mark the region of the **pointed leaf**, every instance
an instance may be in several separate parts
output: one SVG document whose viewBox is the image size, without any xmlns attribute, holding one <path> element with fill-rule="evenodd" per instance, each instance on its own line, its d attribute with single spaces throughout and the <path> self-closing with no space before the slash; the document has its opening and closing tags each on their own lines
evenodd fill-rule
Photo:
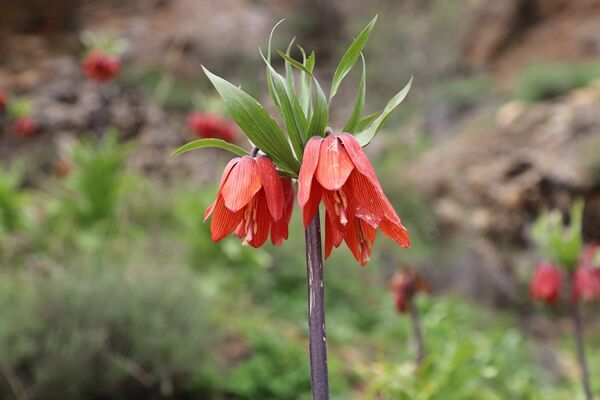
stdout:
<svg viewBox="0 0 600 400">
<path fill-rule="evenodd" d="M 343 129 L 343 132 L 351 133 L 355 132 L 360 121 L 360 117 L 364 109 L 366 92 L 366 65 L 364 57 L 361 52 L 362 68 L 362 73 L 357 95 L 353 109 L 352 113 L 346 124 Z"/>
<path fill-rule="evenodd" d="M 262 57 L 267 66 L 269 77 L 273 84 L 273 99 L 279 106 L 279 111 L 283 119 L 286 126 L 287 132 L 293 147 L 296 154 L 296 158 L 301 161 L 303 147 L 308 126 L 308 123 L 293 88 L 285 78 L 275 71 L 261 52 Z"/>
<path fill-rule="evenodd" d="M 335 95 L 341 82 L 351 69 L 357 60 L 364 47 L 375 24 L 377 19 L 376 15 L 361 32 L 346 51 L 334 73 L 329 98 L 330 102 Z"/>
<path fill-rule="evenodd" d="M 286 79 L 289 85 L 293 88 L 295 88 L 294 78 L 293 73 L 292 66 L 287 62 L 285 63 L 286 73 Z M 292 47 L 294 43 L 296 38 L 294 36 L 290 42 L 286 51 L 286 54 L 289 56 Z"/>
<path fill-rule="evenodd" d="M 171 156 L 176 156 L 187 152 L 193 150 L 203 148 L 219 148 L 230 152 L 239 156 L 243 156 L 248 155 L 247 151 L 240 147 L 223 140 L 219 139 L 214 139 L 200 139 L 187 143 L 171 153 Z"/>
<path fill-rule="evenodd" d="M 224 102 L 230 114 L 234 120 L 245 133 L 251 142 L 268 155 L 277 164 L 282 168 L 290 171 L 297 172 L 299 168 L 299 163 L 294 157 L 287 140 L 285 136 L 275 121 L 255 99 L 239 88 L 202 67 L 205 73 L 217 90 Z"/>
<path fill-rule="evenodd" d="M 413 80 L 412 76 L 406 86 L 389 101 L 382 112 L 366 129 L 355 135 L 357 140 L 363 147 L 367 145 L 386 122 L 394 109 L 402 102 L 409 92 Z"/>
<path fill-rule="evenodd" d="M 360 132 L 361 131 L 367 128 L 381 113 L 382 112 L 376 112 L 371 114 L 370 114 L 360 119 L 359 123 L 357 125 L 356 131 Z"/>
</svg>

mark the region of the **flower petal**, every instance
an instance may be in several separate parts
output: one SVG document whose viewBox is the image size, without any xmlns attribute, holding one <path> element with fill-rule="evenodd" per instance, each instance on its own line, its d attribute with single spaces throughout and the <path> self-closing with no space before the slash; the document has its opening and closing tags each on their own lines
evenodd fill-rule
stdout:
<svg viewBox="0 0 600 400">
<path fill-rule="evenodd" d="M 234 212 L 230 211 L 225 205 L 222 196 L 219 196 L 214 207 L 210 225 L 211 235 L 211 241 L 216 242 L 228 235 L 238 226 L 243 217 L 244 209 Z"/>
<path fill-rule="evenodd" d="M 273 223 L 271 229 L 271 241 L 273 245 L 279 246 L 283 241 L 288 239 L 288 226 L 292 216 L 294 203 L 294 191 L 291 179 L 289 178 L 281 178 L 284 193 L 285 203 L 281 218 Z"/>
<path fill-rule="evenodd" d="M 369 179 L 374 186 L 380 190 L 382 190 L 375 171 L 371 163 L 365 154 L 361 146 L 352 135 L 346 133 L 338 135 L 353 164 L 358 171 Z"/>
<path fill-rule="evenodd" d="M 354 168 L 354 164 L 343 146 L 335 135 L 331 135 L 324 139 L 320 149 L 319 160 L 315 175 L 316 178 L 323 187 L 328 190 L 337 190 L 341 188 Z"/>
<path fill-rule="evenodd" d="M 284 204 L 284 195 L 281 180 L 271 160 L 266 156 L 260 156 L 256 158 L 256 163 L 261 182 L 265 192 L 267 205 L 272 216 L 275 221 L 279 220 L 282 215 Z"/>
<path fill-rule="evenodd" d="M 323 190 L 318 182 L 314 182 L 311 188 L 309 199 L 303 207 L 303 221 L 305 229 L 309 225 L 313 218 L 315 214 L 318 210 L 322 195 Z"/>
<path fill-rule="evenodd" d="M 331 217 L 328 212 L 326 212 L 325 221 L 325 258 L 327 259 L 330 255 L 333 247 L 339 247 L 344 238 L 344 234 L 336 228 L 331 222 Z"/>
<path fill-rule="evenodd" d="M 304 150 L 303 159 L 300 169 L 298 179 L 298 193 L 297 195 L 299 204 L 302 208 L 308 202 L 311 192 L 311 185 L 313 180 L 313 176 L 318 165 L 320 149 L 323 138 L 318 136 L 314 136 L 307 143 Z"/>
<path fill-rule="evenodd" d="M 264 244 L 268 237 L 272 221 L 272 218 L 268 209 L 266 198 L 264 190 L 260 190 L 257 196 L 256 203 L 256 224 L 254 228 L 254 234 L 252 238 L 248 243 L 251 247 L 257 248 Z"/>
<path fill-rule="evenodd" d="M 386 218 L 381 221 L 380 226 L 382 232 L 387 236 L 398 243 L 401 247 L 406 248 L 410 246 L 410 241 L 408 233 L 405 227 L 401 224 L 400 220 L 393 221 Z"/>
<path fill-rule="evenodd" d="M 262 187 L 256 163 L 254 159 L 249 156 L 244 156 L 231 171 L 221 189 L 221 193 L 223 197 L 225 206 L 232 211 L 238 211 L 248 204 L 252 198 Z"/>
</svg>

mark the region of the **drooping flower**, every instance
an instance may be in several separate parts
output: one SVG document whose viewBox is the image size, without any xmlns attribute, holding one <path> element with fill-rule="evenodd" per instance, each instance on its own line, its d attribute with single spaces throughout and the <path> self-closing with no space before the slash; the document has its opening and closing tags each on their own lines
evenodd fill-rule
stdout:
<svg viewBox="0 0 600 400">
<path fill-rule="evenodd" d="M 600 268 L 584 267 L 580 267 L 575 270 L 573 278 L 573 292 L 572 294 L 575 300 L 591 301 L 600 298 Z"/>
<path fill-rule="evenodd" d="M 224 140 L 230 142 L 234 141 L 234 126 L 231 122 L 223 120 L 217 115 L 208 113 L 204 114 L 193 112 L 188 116 L 187 121 L 188 127 L 193 134 L 199 138 L 215 138 Z"/>
<path fill-rule="evenodd" d="M 325 253 L 328 258 L 333 247 L 338 247 L 344 240 L 357 260 L 364 266 L 368 261 L 378 228 L 387 236 L 394 240 L 402 247 L 408 247 L 410 243 L 408 234 L 391 204 L 385 195 L 376 175 L 375 171 L 360 145 L 352 135 L 343 133 L 338 135 L 331 134 L 325 138 L 315 136 L 309 140 L 305 148 L 299 175 L 298 201 L 303 210 L 304 227 L 311 222 L 322 200 L 326 209 L 326 238 Z"/>
<path fill-rule="evenodd" d="M 91 51 L 85 58 L 82 63 L 82 69 L 84 74 L 90 79 L 102 83 L 109 81 L 117 75 L 120 69 L 120 63 L 117 58 L 106 53 L 101 50 L 96 49 Z"/>
<path fill-rule="evenodd" d="M 530 285 L 530 295 L 533 300 L 538 300 L 546 302 L 547 304 L 554 305 L 558 302 L 560 295 L 561 282 L 562 280 L 560 268 L 549 263 L 541 263 L 536 269 Z"/>
<path fill-rule="evenodd" d="M 12 131 L 17 135 L 25 138 L 30 137 L 36 134 L 38 129 L 36 122 L 31 117 L 27 116 L 22 116 L 24 117 L 19 117 L 14 120 L 12 126 Z"/>
<path fill-rule="evenodd" d="M 291 181 L 289 187 L 283 183 L 270 159 L 262 155 L 257 157 L 246 156 L 234 158 L 226 167 L 221 180 L 215 202 L 208 207 L 204 216 L 204 222 L 211 216 L 211 238 L 214 243 L 235 231 L 236 236 L 244 239 L 244 243 L 254 247 L 258 247 L 264 244 L 270 233 L 273 244 L 280 244 L 287 236 L 287 225 L 285 229 L 278 223 L 282 219 L 289 218 L 287 213 L 291 213 L 287 206 L 285 190 L 291 190 Z"/>
<path fill-rule="evenodd" d="M 7 102 L 5 93 L 1 90 L 0 91 L 0 110 L 2 110 L 6 108 Z"/>
<path fill-rule="evenodd" d="M 409 305 L 415 295 L 419 292 L 429 292 L 429 288 L 417 273 L 411 269 L 407 269 L 395 275 L 392 280 L 389 287 L 393 291 L 395 304 L 397 312 L 401 313 L 405 313 L 408 311 Z"/>
</svg>

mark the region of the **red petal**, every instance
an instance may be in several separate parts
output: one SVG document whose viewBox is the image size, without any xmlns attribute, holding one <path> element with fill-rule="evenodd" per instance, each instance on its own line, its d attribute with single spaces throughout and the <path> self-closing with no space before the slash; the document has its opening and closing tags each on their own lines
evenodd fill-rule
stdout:
<svg viewBox="0 0 600 400">
<path fill-rule="evenodd" d="M 224 204 L 223 198 L 220 195 L 217 199 L 212 216 L 210 228 L 212 241 L 215 242 L 220 240 L 231 233 L 239 224 L 243 217 L 244 210 L 240 210 L 236 212 L 230 211 Z"/>
<path fill-rule="evenodd" d="M 318 164 L 321 144 L 324 141 L 322 137 L 314 136 L 306 144 L 303 156 L 303 160 L 300 169 L 298 179 L 298 193 L 297 195 L 299 204 L 302 208 L 307 202 L 311 194 L 311 186 L 314 174 Z"/>
<path fill-rule="evenodd" d="M 316 172 L 315 177 L 323 187 L 328 190 L 337 190 L 341 188 L 354 168 L 354 165 L 344 147 L 335 135 L 331 135 L 324 139 L 323 143 L 320 148 L 319 161 Z"/>
<path fill-rule="evenodd" d="M 314 182 L 311 188 L 309 199 L 305 204 L 303 208 L 303 220 L 305 229 L 309 225 L 318 209 L 322 196 L 322 188 L 318 182 Z"/>
<path fill-rule="evenodd" d="M 344 239 L 356 260 L 360 262 L 362 266 L 365 266 L 369 260 L 373 243 L 374 243 L 376 235 L 376 230 L 372 226 L 357 218 L 351 222 L 347 233 L 344 235 Z"/>
<path fill-rule="evenodd" d="M 330 255 L 333 247 L 339 247 L 344 238 L 344 234 L 336 228 L 331 222 L 329 213 L 326 212 L 325 221 L 325 258 L 328 258 Z"/>
<path fill-rule="evenodd" d="M 390 221 L 388 218 L 381 220 L 380 227 L 383 233 L 390 238 L 398 243 L 401 247 L 406 248 L 410 246 L 410 240 L 407 231 L 400 221 Z"/>
<path fill-rule="evenodd" d="M 221 192 L 224 199 L 225 206 L 232 211 L 238 211 L 248 204 L 252 198 L 262 187 L 255 159 L 245 155 L 231 171 L 228 177 L 222 187 Z"/>
<path fill-rule="evenodd" d="M 267 240 L 270 230 L 272 219 L 268 208 L 265 194 L 262 189 L 257 196 L 256 203 L 256 230 L 252 238 L 248 243 L 251 247 L 257 248 L 261 246 Z"/>
<path fill-rule="evenodd" d="M 339 137 L 353 164 L 358 171 L 369 179 L 376 188 L 381 189 L 375 170 L 365 154 L 361 146 L 351 134 L 341 134 Z"/>
<path fill-rule="evenodd" d="M 282 215 L 284 204 L 284 195 L 281 180 L 271 160 L 266 156 L 259 156 L 256 161 L 261 182 L 265 192 L 266 200 L 270 213 L 274 220 L 279 220 Z"/>
<path fill-rule="evenodd" d="M 346 232 L 350 222 L 355 216 L 353 204 L 353 199 L 346 193 L 346 199 L 348 203 L 348 207 L 343 210 L 346 216 L 346 222 L 347 223 L 343 224 L 338 213 L 339 213 L 339 209 L 335 209 L 337 205 L 334 199 L 334 192 L 323 190 L 323 202 L 327 211 L 331 217 L 331 221 L 334 225 L 336 229 L 342 232 Z"/>
<path fill-rule="evenodd" d="M 291 179 L 289 178 L 281 178 L 284 193 L 285 203 L 281 219 L 273 223 L 271 230 L 271 240 L 274 245 L 279 246 L 282 242 L 288 238 L 288 226 L 292 216 L 294 203 L 294 191 Z"/>
<path fill-rule="evenodd" d="M 241 159 L 240 157 L 236 157 L 229 161 L 229 162 L 226 166 L 222 175 L 222 177 L 218 188 L 218 192 L 220 192 L 228 177 L 230 173 L 233 168 Z"/>
<path fill-rule="evenodd" d="M 203 219 L 203 222 L 206 222 L 211 215 L 217 202 L 217 200 L 216 200 L 210 205 L 209 205 L 205 211 Z M 218 194 L 217 196 L 219 196 Z"/>
</svg>

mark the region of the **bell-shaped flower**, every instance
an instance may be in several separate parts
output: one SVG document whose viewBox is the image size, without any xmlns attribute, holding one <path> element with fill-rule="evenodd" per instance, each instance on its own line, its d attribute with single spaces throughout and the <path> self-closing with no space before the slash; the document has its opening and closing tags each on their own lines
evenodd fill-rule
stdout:
<svg viewBox="0 0 600 400">
<path fill-rule="evenodd" d="M 288 209 L 282 179 L 278 174 L 273 163 L 267 156 L 262 155 L 255 158 L 248 156 L 234 158 L 226 167 L 221 180 L 215 202 L 208 207 L 204 216 L 205 221 L 211 216 L 210 228 L 212 241 L 216 242 L 233 232 L 239 237 L 244 239 L 244 243 L 254 247 L 258 247 L 264 244 L 270 233 L 274 244 L 280 244 L 287 236 L 287 225 L 285 229 L 277 223 L 286 218 L 289 222 L 289 215 L 292 211 Z"/>
<path fill-rule="evenodd" d="M 533 300 L 539 300 L 551 305 L 555 305 L 558 301 L 560 297 L 561 284 L 562 278 L 560 268 L 549 263 L 541 263 L 536 269 L 530 285 L 530 295 Z"/>
<path fill-rule="evenodd" d="M 82 70 L 86 77 L 92 80 L 102 83 L 109 81 L 117 75 L 120 69 L 120 63 L 117 58 L 104 52 L 104 51 L 96 49 L 91 51 L 85 58 L 82 63 Z"/>
<path fill-rule="evenodd" d="M 352 135 L 343 133 L 338 135 L 331 134 L 325 138 L 319 137 L 312 137 L 306 145 L 298 179 L 298 201 L 303 210 L 303 218 L 305 227 L 311 222 L 322 200 L 326 209 L 326 258 L 330 254 L 332 247 L 337 247 L 345 240 L 355 258 L 364 266 L 368 260 L 378 227 L 387 236 L 394 240 L 402 247 L 408 247 L 410 243 L 408 234 L 378 181 L 375 171 L 360 145 Z"/>
</svg>

